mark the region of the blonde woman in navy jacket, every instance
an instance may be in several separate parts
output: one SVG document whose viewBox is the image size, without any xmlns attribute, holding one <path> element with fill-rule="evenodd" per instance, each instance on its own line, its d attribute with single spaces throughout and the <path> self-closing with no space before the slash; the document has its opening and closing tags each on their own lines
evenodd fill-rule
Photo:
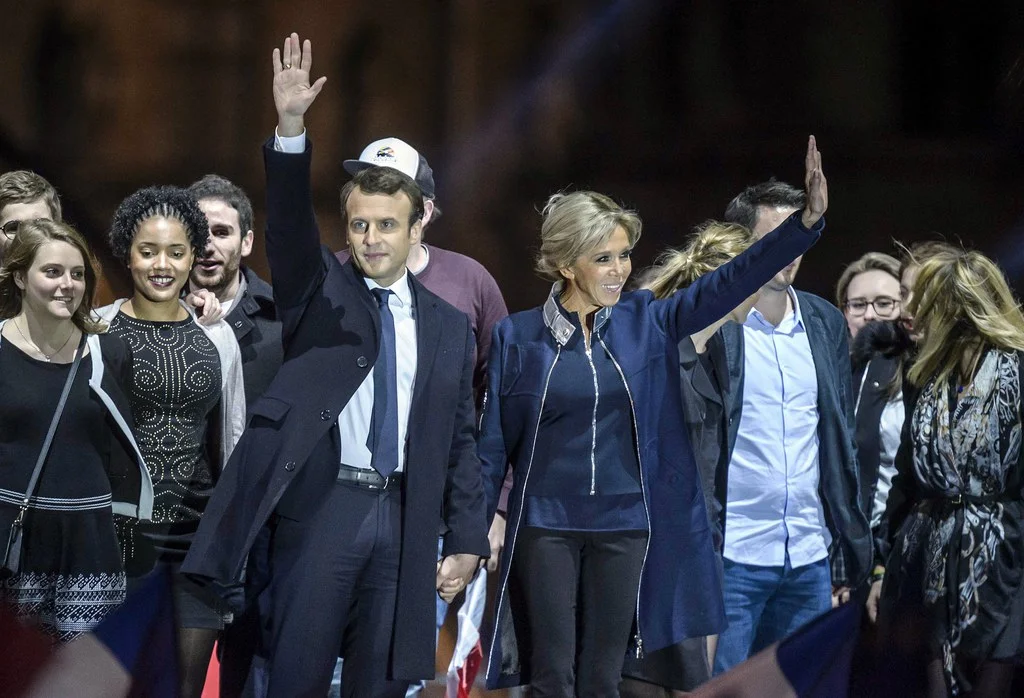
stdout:
<svg viewBox="0 0 1024 698">
<path fill-rule="evenodd" d="M 489 512 L 493 516 L 506 470 L 511 465 L 514 478 L 500 579 L 496 626 L 488 663 L 488 688 L 530 683 L 534 698 L 551 695 L 616 696 L 626 650 L 640 654 L 672 645 L 686 638 L 718 633 L 725 626 L 721 589 L 701 486 L 686 430 L 679 381 L 677 342 L 723 317 L 814 244 L 822 228 L 828 193 L 813 137 L 806 154 L 807 206 L 739 257 L 661 302 L 648 291 L 621 293 L 631 270 L 630 253 L 640 235 L 641 219 L 601 194 L 582 192 L 552 195 L 544 209 L 537 271 L 556 282 L 544 306 L 510 316 L 495 328 L 489 364 L 489 381 L 479 445 Z"/>
</svg>

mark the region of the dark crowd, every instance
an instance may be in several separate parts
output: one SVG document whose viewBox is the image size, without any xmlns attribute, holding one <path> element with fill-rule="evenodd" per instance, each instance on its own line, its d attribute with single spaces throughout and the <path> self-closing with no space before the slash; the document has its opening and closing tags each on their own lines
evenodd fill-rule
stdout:
<svg viewBox="0 0 1024 698">
<path fill-rule="evenodd" d="M 495 279 L 474 259 L 429 243 L 425 232 L 441 215 L 430 164 L 414 147 L 392 136 L 373 142 L 343 167 L 351 177 L 339 190 L 347 250 L 322 247 L 311 196 L 312 139 L 303 122 L 326 80 L 311 80 L 312 46 L 293 34 L 273 54 L 273 99 L 279 123 L 263 146 L 267 190 L 265 235 L 270 281 L 246 266 L 257 226 L 247 194 L 223 176 L 208 174 L 189 186 L 145 187 L 122 200 L 109 227 L 110 253 L 131 272 L 132 296 L 96 307 L 97 262 L 84 237 L 63 221 L 58 193 L 30 170 L 0 174 L 0 544 L 5 543 L 0 594 L 23 619 L 63 644 L 92 629 L 159 565 L 173 570 L 181 696 L 200 696 L 216 645 L 222 696 L 405 696 L 434 678 L 438 627 L 481 568 L 493 574 L 481 670 L 488 690 L 528 685 L 531 696 L 658 696 L 690 693 L 841 604 L 863 607 L 862 633 L 882 643 L 912 620 L 920 638 L 924 696 L 1008 696 L 1024 651 L 1024 491 L 1021 441 L 1024 315 L 996 261 L 943 240 L 907 239 L 848 263 L 828 300 L 795 288 L 802 257 L 827 230 L 828 185 L 815 137 L 808 138 L 801 186 L 774 180 L 748 186 L 648 269 L 633 270 L 630 257 L 643 232 L 640 215 L 597 191 L 563 191 L 544 205 L 534 271 L 552 285 L 544 305 L 509 315 Z"/>
</svg>

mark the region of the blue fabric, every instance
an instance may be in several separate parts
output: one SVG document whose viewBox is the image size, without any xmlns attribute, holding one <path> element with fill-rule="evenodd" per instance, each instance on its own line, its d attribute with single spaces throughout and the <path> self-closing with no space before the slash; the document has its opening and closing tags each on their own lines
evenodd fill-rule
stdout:
<svg viewBox="0 0 1024 698">
<path fill-rule="evenodd" d="M 687 431 L 680 386 L 678 341 L 726 315 L 816 242 L 824 220 L 812 230 L 804 229 L 796 214 L 740 256 L 667 299 L 657 301 L 649 290 L 623 294 L 616 306 L 597 311 L 594 326 L 600 333 L 600 343 L 620 366 L 635 416 L 634 444 L 637 449 L 650 528 L 649 544 L 637 602 L 638 626 L 644 652 L 653 652 L 691 637 L 719 633 L 724 627 L 721 582 L 698 471 Z M 489 517 L 494 517 L 507 468 L 512 467 L 513 477 L 494 636 L 488 659 L 487 687 L 494 689 L 530 681 L 527 668 L 520 660 L 530 653 L 529 637 L 513 624 L 513 595 L 506 590 L 525 498 L 532 490 L 533 443 L 540 420 L 548 375 L 574 330 L 571 324 L 547 306 L 512 315 L 495 327 L 488 367 L 489 379 L 478 445 Z"/>
<path fill-rule="evenodd" d="M 161 566 L 145 578 L 118 609 L 109 614 L 93 629 L 92 634 L 103 643 L 131 676 L 133 684 L 141 693 L 154 698 L 173 698 L 179 695 L 178 652 L 172 586 L 172 574 L 169 567 Z"/>
<path fill-rule="evenodd" d="M 566 312 L 555 298 L 558 310 L 577 330 L 568 341 L 553 369 L 539 427 L 531 476 L 531 488 L 526 502 L 525 525 L 557 530 L 598 531 L 647 530 L 628 391 L 609 354 L 599 341 L 600 330 L 594 330 L 589 355 L 577 314 Z"/>
<path fill-rule="evenodd" d="M 384 360 L 375 362 L 373 374 L 374 388 L 374 398 L 371 427 L 369 431 L 367 445 L 372 454 L 371 464 L 377 472 L 386 477 L 390 475 L 397 469 L 399 462 L 398 437 L 397 374 L 396 335 L 393 315 L 388 304 L 388 299 L 392 292 L 385 288 L 376 288 L 371 291 L 377 300 L 381 316 L 382 341 L 381 354 Z"/>
<path fill-rule="evenodd" d="M 788 552 L 783 566 L 754 566 L 724 560 L 724 596 L 728 626 L 720 635 L 714 665 L 715 675 L 727 670 L 768 646 L 785 638 L 810 621 L 831 609 L 831 576 L 827 559 L 796 568 L 791 567 Z"/>
<path fill-rule="evenodd" d="M 799 698 L 845 698 L 851 694 L 850 681 L 855 650 L 857 646 L 863 606 L 855 602 L 850 602 L 823 615 L 780 643 L 776 653 L 777 662 Z M 893 689 L 897 684 L 890 683 L 888 688 Z M 900 695 L 894 691 L 891 695 Z"/>
</svg>

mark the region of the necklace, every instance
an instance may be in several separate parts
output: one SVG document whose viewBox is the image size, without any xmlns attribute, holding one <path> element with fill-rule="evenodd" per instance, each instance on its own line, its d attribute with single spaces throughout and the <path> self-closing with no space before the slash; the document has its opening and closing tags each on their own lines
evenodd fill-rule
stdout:
<svg viewBox="0 0 1024 698">
<path fill-rule="evenodd" d="M 46 362 L 51 362 L 54 356 L 60 353 L 67 345 L 71 337 L 74 333 L 74 325 L 71 329 L 68 336 L 59 349 L 48 355 L 40 349 L 38 345 L 27 337 L 18 324 L 17 319 L 13 323 L 15 327 L 24 340 L 30 344 L 43 358 Z"/>
</svg>

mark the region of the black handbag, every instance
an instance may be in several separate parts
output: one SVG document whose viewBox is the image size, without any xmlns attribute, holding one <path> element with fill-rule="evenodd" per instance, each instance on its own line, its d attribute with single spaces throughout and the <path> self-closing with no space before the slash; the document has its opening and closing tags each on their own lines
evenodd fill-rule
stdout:
<svg viewBox="0 0 1024 698">
<path fill-rule="evenodd" d="M 23 543 L 24 519 L 31 499 L 36 489 L 41 471 L 49 451 L 83 355 L 87 337 L 83 331 L 82 337 L 49 428 L 16 517 L 12 524 L 0 569 L 0 581 L 5 580 L 18 573 L 20 568 Z"/>
</svg>

